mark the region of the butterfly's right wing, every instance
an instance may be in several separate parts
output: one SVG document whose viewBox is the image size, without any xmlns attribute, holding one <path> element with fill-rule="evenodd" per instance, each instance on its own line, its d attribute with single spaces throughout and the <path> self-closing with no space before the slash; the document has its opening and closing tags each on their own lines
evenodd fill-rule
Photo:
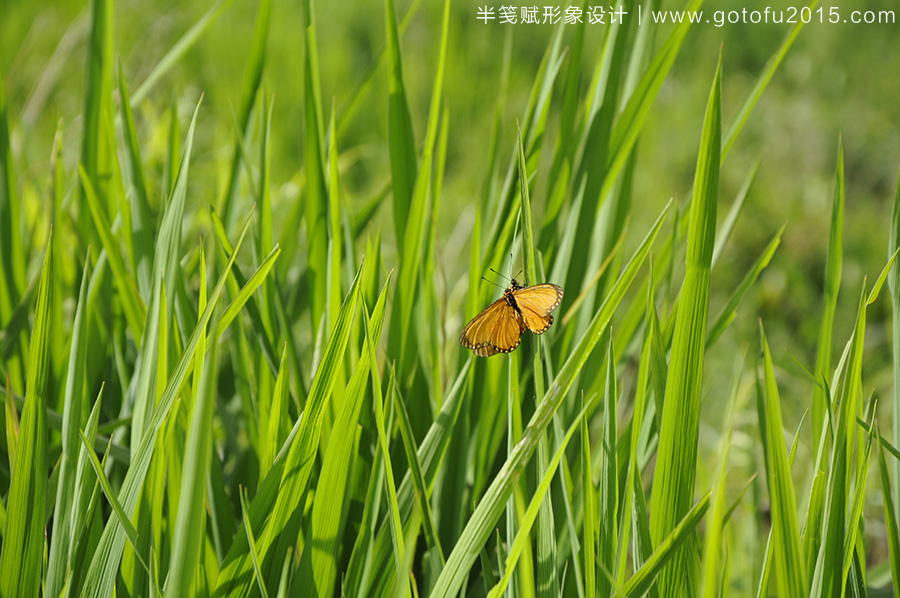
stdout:
<svg viewBox="0 0 900 598">
<path fill-rule="evenodd" d="M 459 341 L 461 345 L 473 351 L 477 356 L 486 357 L 501 353 L 509 353 L 519 346 L 521 336 L 524 332 L 525 325 L 519 313 L 509 304 L 505 298 L 500 298 L 472 319 L 463 330 L 459 337 Z"/>
<path fill-rule="evenodd" d="M 551 312 L 558 307 L 563 296 L 563 291 L 560 286 L 550 283 L 545 283 L 522 288 L 514 292 L 513 296 L 522 314 L 523 320 L 528 329 L 537 334 L 541 334 L 548 330 L 554 321 Z"/>
</svg>

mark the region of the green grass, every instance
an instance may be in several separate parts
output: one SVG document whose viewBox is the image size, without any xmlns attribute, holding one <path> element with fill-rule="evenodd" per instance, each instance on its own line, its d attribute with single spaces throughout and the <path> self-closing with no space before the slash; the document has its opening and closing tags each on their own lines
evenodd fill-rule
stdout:
<svg viewBox="0 0 900 598">
<path fill-rule="evenodd" d="M 473 26 L 475 8 L 455 3 L 370 6 L 372 47 L 352 48 L 337 25 L 361 18 L 304 0 L 290 11 L 267 0 L 249 6 L 226 1 L 174 16 L 178 31 L 147 55 L 135 55 L 127 5 L 92 0 L 81 27 L 85 54 L 53 59 L 84 72 L 83 87 L 47 66 L 56 107 L 22 96 L 31 87 L 27 40 L 0 64 L 0 160 L 0 376 L 5 385 L 0 470 L 0 596 L 396 596 L 549 598 L 900 595 L 900 451 L 900 332 L 897 248 L 900 243 L 900 187 L 896 192 L 890 230 L 846 227 L 859 168 L 844 160 L 861 144 L 857 130 L 844 131 L 833 166 L 829 223 L 805 240 L 820 254 L 820 284 L 803 288 L 810 301 L 766 298 L 798 248 L 791 221 L 771 225 L 758 189 L 772 177 L 792 178 L 803 157 L 771 162 L 742 133 L 783 108 L 766 100 L 813 25 L 781 28 L 751 68 L 728 59 L 737 40 L 697 50 L 703 26 L 638 27 L 634 19 L 601 28 L 581 23 L 548 27 L 529 41 L 497 24 Z M 456 343 L 461 325 L 501 293 L 482 279 L 515 274 L 521 264 L 526 283 L 555 282 L 566 289 L 553 326 L 541 336 L 526 332 L 517 351 L 483 360 Z M 239 48 L 221 48 L 223 71 L 186 80 L 198 55 L 215 56 L 204 43 L 246 29 Z M 656 130 L 675 105 L 691 133 L 661 150 Z M 490 30 L 490 75 L 458 40 Z M 694 181 L 647 162 L 662 151 L 684 157 Z M 48 133 L 51 159 L 33 149 Z M 858 249 L 877 238 L 877 256 Z"/>
</svg>

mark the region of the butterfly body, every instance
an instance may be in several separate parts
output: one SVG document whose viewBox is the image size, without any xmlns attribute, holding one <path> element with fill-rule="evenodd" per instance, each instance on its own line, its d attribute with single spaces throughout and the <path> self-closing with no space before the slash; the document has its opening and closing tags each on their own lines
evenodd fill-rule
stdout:
<svg viewBox="0 0 900 598">
<path fill-rule="evenodd" d="M 538 334 L 545 332 L 553 323 L 552 311 L 559 305 L 563 296 L 562 288 L 550 282 L 531 286 L 522 286 L 513 278 L 510 285 L 501 297 L 472 319 L 463 330 L 459 338 L 460 345 L 472 350 L 477 356 L 487 357 L 500 353 L 508 353 L 517 348 L 526 329 Z"/>
</svg>

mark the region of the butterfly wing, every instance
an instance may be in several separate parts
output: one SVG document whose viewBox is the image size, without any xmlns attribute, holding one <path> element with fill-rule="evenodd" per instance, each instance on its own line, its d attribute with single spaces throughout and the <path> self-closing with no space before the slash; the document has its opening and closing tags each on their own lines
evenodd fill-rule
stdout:
<svg viewBox="0 0 900 598">
<path fill-rule="evenodd" d="M 501 353 L 509 353 L 519 346 L 521 336 L 524 332 L 525 326 L 521 316 L 509 302 L 503 297 L 493 303 L 470 321 L 460 334 L 459 341 L 461 345 L 473 351 L 477 356 L 486 357 Z"/>
<path fill-rule="evenodd" d="M 553 324 L 553 318 L 551 313 L 560 303 L 564 293 L 560 286 L 550 283 L 544 283 L 519 289 L 513 292 L 513 296 L 520 310 L 525 326 L 534 333 L 542 334 Z"/>
</svg>

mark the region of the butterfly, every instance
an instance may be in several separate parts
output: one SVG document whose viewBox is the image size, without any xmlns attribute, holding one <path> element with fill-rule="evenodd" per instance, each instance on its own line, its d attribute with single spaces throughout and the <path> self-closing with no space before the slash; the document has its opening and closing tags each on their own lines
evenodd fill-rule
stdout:
<svg viewBox="0 0 900 598">
<path fill-rule="evenodd" d="M 553 323 L 552 311 L 559 305 L 563 296 L 563 289 L 556 284 L 546 283 L 529 286 L 521 286 L 515 279 L 511 279 L 510 287 L 506 289 L 502 297 L 494 302 L 470 321 L 460 334 L 459 341 L 462 346 L 472 350 L 476 356 L 487 357 L 500 353 L 508 353 L 516 349 L 526 328 L 537 334 L 543 334 Z"/>
</svg>

